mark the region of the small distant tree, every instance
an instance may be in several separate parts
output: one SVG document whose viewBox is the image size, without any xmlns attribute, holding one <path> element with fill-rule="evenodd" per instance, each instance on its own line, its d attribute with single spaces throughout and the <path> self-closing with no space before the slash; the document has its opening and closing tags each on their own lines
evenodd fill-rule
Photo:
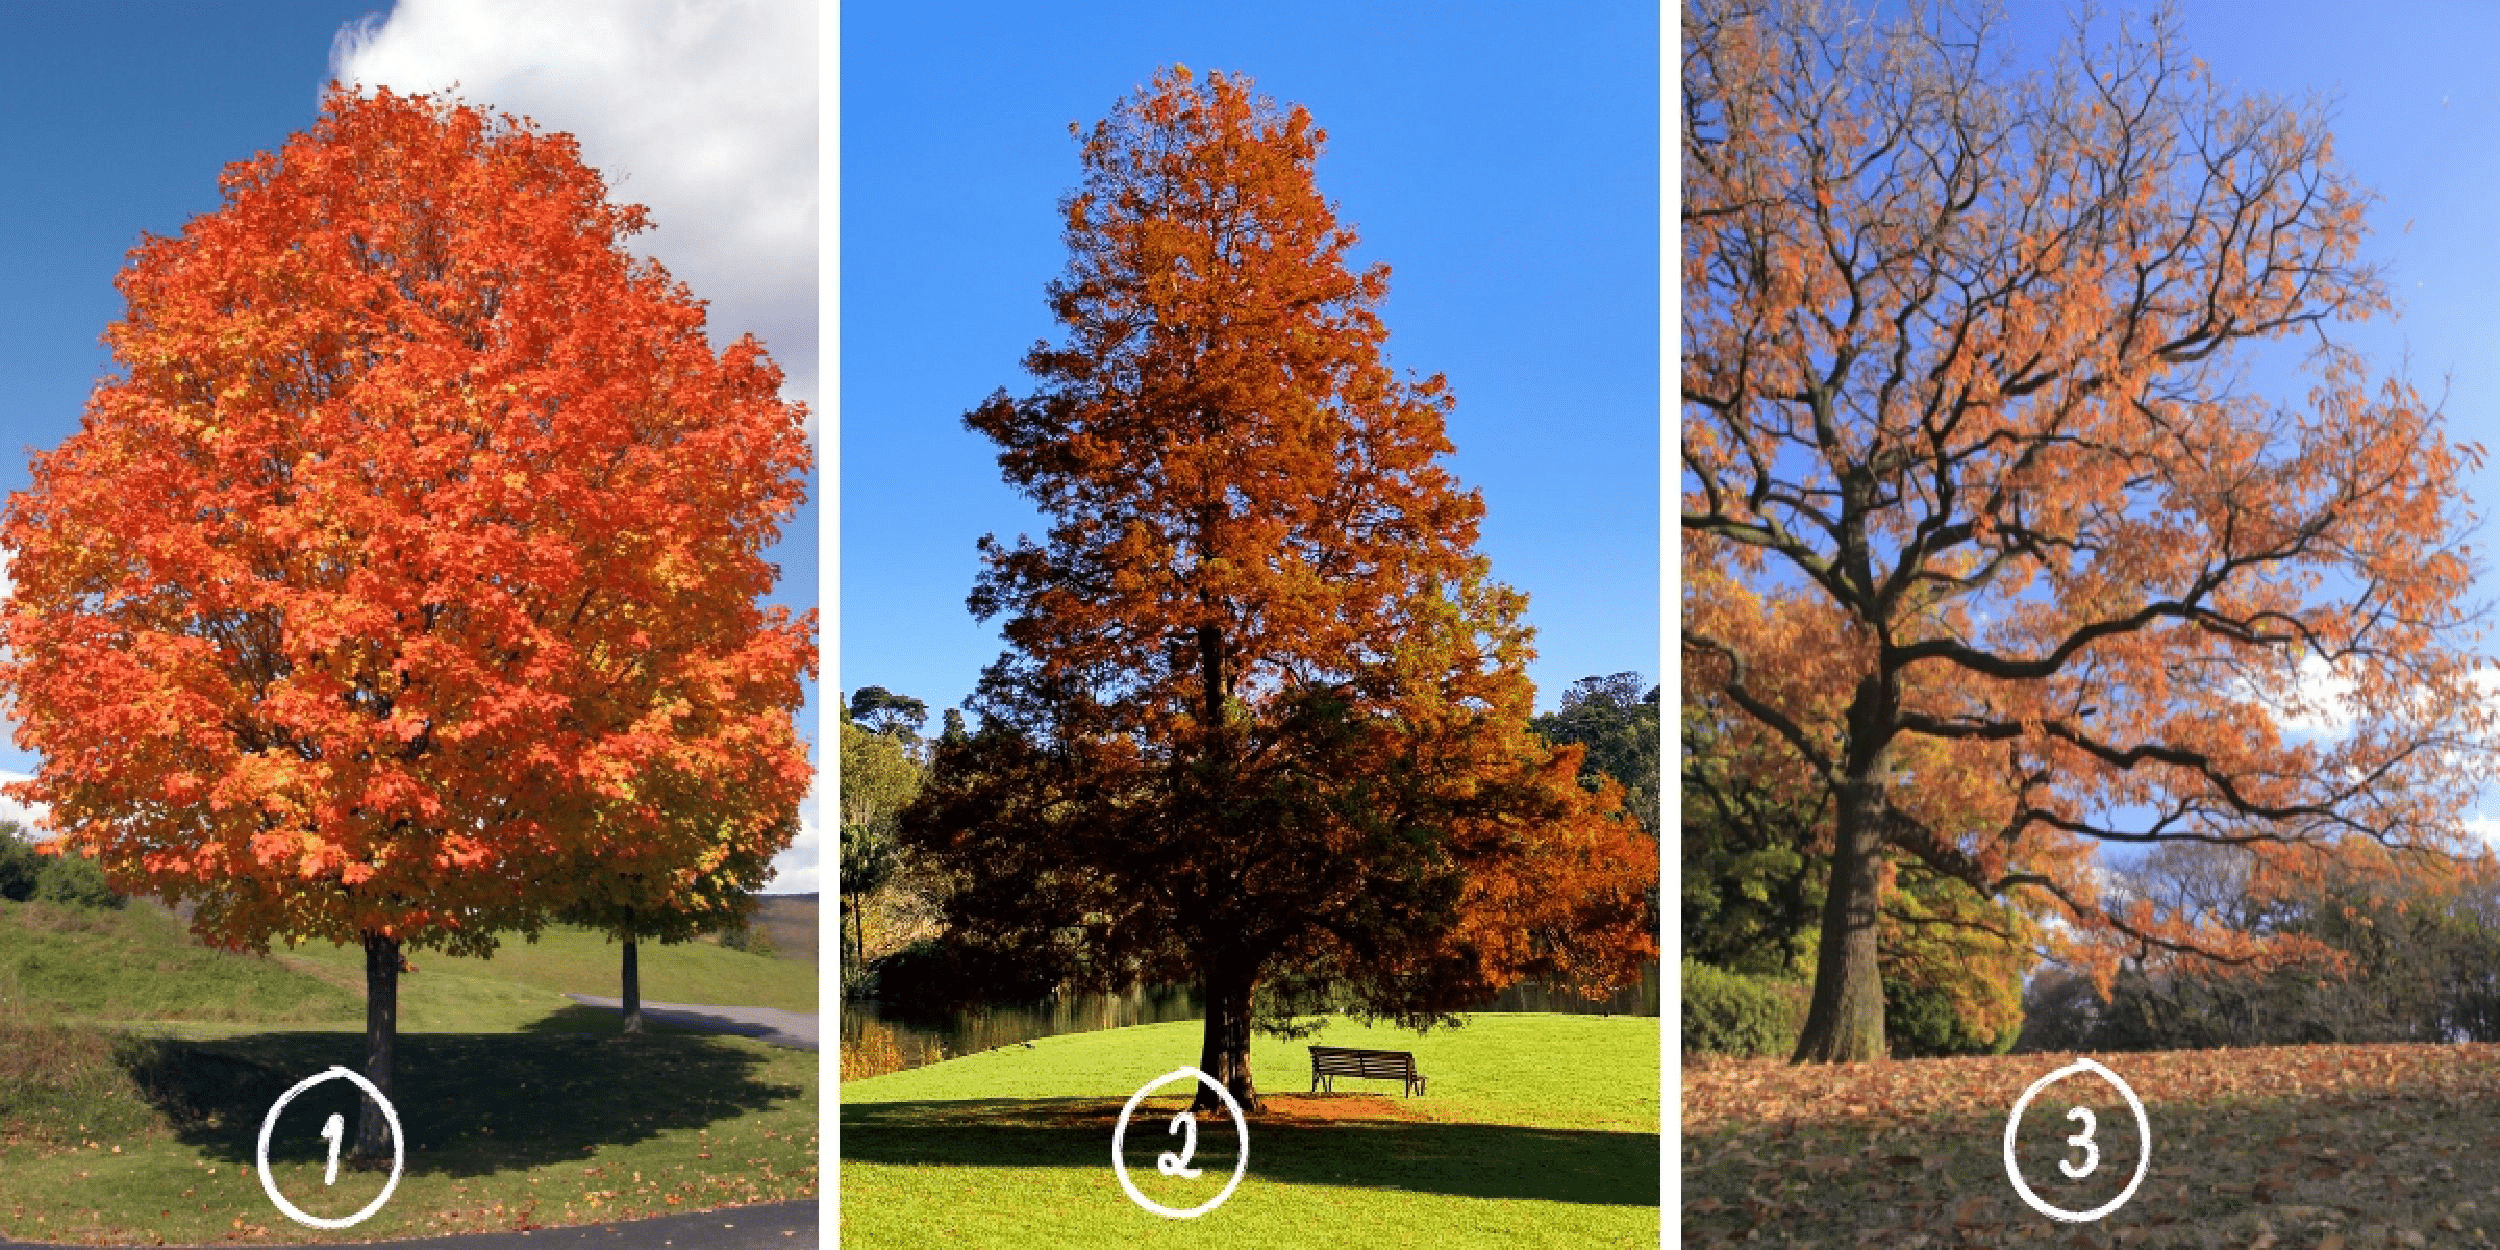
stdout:
<svg viewBox="0 0 2500 1250">
<path fill-rule="evenodd" d="M 898 818 L 923 785 L 924 770 L 896 733 L 876 731 L 848 719 L 841 727 L 842 747 L 840 854 L 842 871 L 840 902 L 849 924 L 843 960 L 845 985 L 858 976 L 867 951 L 863 914 L 866 899 L 891 883 L 901 866 L 902 850 L 898 835 Z"/>
<path fill-rule="evenodd" d="M 873 733 L 888 735 L 906 743 L 916 743 L 927 716 L 927 706 L 922 700 L 890 692 L 879 686 L 868 686 L 855 691 L 848 705 L 848 718 Z"/>
<path fill-rule="evenodd" d="M 277 936 L 358 943 L 366 953 L 368 1078 L 391 1094 L 398 976 L 409 946 L 488 954 L 501 931 L 532 929 L 568 903 L 582 863 L 634 858 L 678 872 L 712 843 L 681 811 L 789 812 L 811 782 L 793 719 L 814 661 L 813 618 L 759 605 L 776 574 L 763 555 L 801 500 L 810 454 L 802 407 L 779 398 L 781 375 L 751 337 L 713 349 L 698 299 L 625 242 L 645 225 L 642 209 L 613 203 L 570 139 L 448 100 L 332 89 L 312 129 L 225 172 L 223 206 L 137 248 L 115 280 L 128 308 L 105 336 L 121 371 L 95 388 L 79 431 L 36 460 L 0 525 L 16 589 L 0 613 L 0 686 L 40 767 L 11 797 L 47 805 L 64 849 L 97 856 L 108 881 L 175 901 L 196 900 L 195 931 L 214 944 L 263 950 Z M 357 1158 L 388 1155 L 387 1128 L 369 1099 L 356 1129 Z"/>
<path fill-rule="evenodd" d="M 794 813 L 741 820 L 708 814 L 688 818 L 708 831 L 707 845 L 694 860 L 666 863 L 667 849 L 658 855 L 636 853 L 637 848 L 619 848 L 590 865 L 574 891 L 574 901 L 557 915 L 561 921 L 602 931 L 621 946 L 622 1033 L 633 1036 L 644 1031 L 638 957 L 640 941 L 677 945 L 708 933 L 745 930 L 756 908 L 756 894 L 771 877 L 771 860 L 793 842 L 799 827 Z"/>
</svg>

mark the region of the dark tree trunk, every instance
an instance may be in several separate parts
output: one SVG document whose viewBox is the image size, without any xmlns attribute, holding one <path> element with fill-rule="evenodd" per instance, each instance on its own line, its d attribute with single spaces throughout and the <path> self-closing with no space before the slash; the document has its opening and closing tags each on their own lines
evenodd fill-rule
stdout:
<svg viewBox="0 0 2500 1250">
<path fill-rule="evenodd" d="M 1854 1062 L 1886 1057 L 1883 996 L 1877 948 L 1882 835 L 1875 784 L 1853 779 L 1841 786 L 1836 812 L 1836 843 L 1820 934 L 1816 976 L 1809 1011 L 1792 1061 Z"/>
<path fill-rule="evenodd" d="M 847 908 L 853 929 L 853 942 L 852 946 L 854 965 L 851 971 L 855 976 L 865 974 L 864 923 L 860 908 L 865 896 L 854 896 Z"/>
<path fill-rule="evenodd" d="M 1206 1009 L 1199 1068 L 1226 1088 L 1245 1115 L 1264 1111 L 1255 1087 L 1250 1066 L 1250 1024 L 1253 975 L 1221 968 L 1209 972 L 1202 983 Z M 1193 1102 L 1193 1111 L 1224 1113 L 1222 1102 L 1201 1082 Z"/>
<path fill-rule="evenodd" d="M 401 942 L 373 930 L 362 933 L 366 957 L 367 1009 L 365 1077 L 387 1098 L 392 1097 L 396 1025 L 397 989 L 402 959 Z M 385 1166 L 394 1150 L 390 1126 L 373 1098 L 362 1098 L 351 1157 L 360 1164 Z"/>
<path fill-rule="evenodd" d="M 644 1024 L 639 987 L 637 947 L 636 940 L 630 935 L 623 939 L 622 970 L 622 991 L 623 1033 L 629 1035 L 643 1033 Z"/>
</svg>

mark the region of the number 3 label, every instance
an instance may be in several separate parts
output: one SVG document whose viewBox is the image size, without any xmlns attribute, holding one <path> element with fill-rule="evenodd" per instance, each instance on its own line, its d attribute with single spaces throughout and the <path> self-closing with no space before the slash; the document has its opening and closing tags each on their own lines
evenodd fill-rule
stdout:
<svg viewBox="0 0 2500 1250">
<path fill-rule="evenodd" d="M 2027 1205 L 2042 1214 L 2064 1222 L 2087 1223 L 2098 1220 L 2125 1205 L 2147 1176 L 2152 1153 L 2152 1131 L 2142 1103 L 2132 1088 L 2113 1071 L 2091 1058 L 2081 1058 L 2032 1082 L 2013 1105 L 2004 1130 L 2003 1155 L 2009 1182 Z M 2023 1177 L 2017 1158 L 2018 1139 L 2024 1111 L 2046 1087 L 2067 1077 L 2083 1074 L 2096 1076 L 2124 1098 L 2137 1123 L 2137 1147 L 2133 1173 L 2122 1191 L 2101 1205 L 2086 1211 L 2068 1210 L 2042 1200 Z M 2068 1147 L 2081 1147 L 2084 1153 L 2080 1166 L 2067 1159 L 2059 1159 L 2059 1170 L 2069 1180 L 2080 1180 L 2096 1172 L 2101 1156 L 2094 1139 L 2096 1124 L 2093 1112 L 2084 1106 L 2070 1106 L 2065 1118 L 2082 1122 L 2081 1131 L 2065 1138 Z"/>
<path fill-rule="evenodd" d="M 2064 1159 L 2059 1160 L 2059 1169 L 2070 1179 L 2080 1180 L 2090 1175 L 2097 1167 L 2099 1156 L 2097 1145 L 2091 1140 L 2095 1129 L 2094 1114 L 2087 1108 L 2078 1106 L 2070 1108 L 2066 1118 L 2082 1120 L 2083 1130 L 2066 1138 L 2068 1145 L 2081 1147 L 2085 1152 L 2085 1158 L 2080 1167 Z"/>
</svg>

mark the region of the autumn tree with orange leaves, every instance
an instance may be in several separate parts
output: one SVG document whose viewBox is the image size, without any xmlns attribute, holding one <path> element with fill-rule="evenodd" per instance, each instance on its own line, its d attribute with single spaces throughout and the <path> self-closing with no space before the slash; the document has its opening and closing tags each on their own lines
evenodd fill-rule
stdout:
<svg viewBox="0 0 2500 1250">
<path fill-rule="evenodd" d="M 412 947 L 478 954 L 574 902 L 586 863 L 660 876 L 779 850 L 810 774 L 792 719 L 813 661 L 813 619 L 758 606 L 776 574 L 761 554 L 799 503 L 810 456 L 801 407 L 779 399 L 780 373 L 750 337 L 713 351 L 698 300 L 623 242 L 646 224 L 640 207 L 612 204 L 570 138 L 447 100 L 333 89 L 312 129 L 224 173 L 222 207 L 137 247 L 117 281 L 128 311 L 104 336 L 122 371 L 95 388 L 79 433 L 34 459 L 32 489 L 10 496 L 0 537 L 14 554 L 0 680 L 39 768 L 11 797 L 46 805 L 64 846 L 95 856 L 117 887 L 197 903 L 194 930 L 225 947 L 266 949 L 274 937 L 360 943 L 367 955 L 368 1076 L 389 1093 L 398 977 Z M 359 1156 L 388 1156 L 386 1129 L 368 1101 L 356 1137 Z"/>
<path fill-rule="evenodd" d="M 2096 844 L 2196 839 L 2238 848 L 2259 894 L 2315 877 L 2364 842 L 2421 852 L 2373 860 L 2430 869 L 2467 845 L 2459 822 L 2488 764 L 2491 717 L 2468 646 L 2462 480 L 2482 451 L 2447 440 L 2440 415 L 2400 379 L 2377 380 L 2330 329 L 2390 307 L 2379 272 L 2360 260 L 2367 196 L 2339 167 L 2315 112 L 2219 90 L 2179 46 L 2173 16 L 2074 40 L 2045 75 L 2013 79 L 1986 15 L 1930 5 L 1896 21 L 1817 4 L 1695 0 L 1683 21 L 1682 649 L 1689 695 L 1725 709 L 1746 750 L 1830 802 L 1815 849 L 1832 867 L 1800 1060 L 1875 1059 L 1884 1047 L 1877 932 L 1888 855 L 2067 921 L 2067 953 L 2104 975 L 2123 952 L 2184 951 L 2252 965 L 2289 957 L 2294 941 L 2237 931 L 2098 889 Z M 2278 399 L 2245 387 L 2256 361 L 2304 364 L 2311 389 Z"/>
<path fill-rule="evenodd" d="M 1483 503 L 1442 468 L 1451 395 L 1440 377 L 1405 382 L 1384 363 L 1386 267 L 1349 268 L 1354 239 L 1312 181 L 1325 136 L 1302 108 L 1280 109 L 1239 76 L 1164 71 L 1081 138 L 1083 180 L 1063 203 L 1070 264 L 1049 295 L 1065 340 L 1036 347 L 1024 363 L 1043 385 L 1023 400 L 1000 393 L 965 419 L 999 445 L 1003 474 L 1051 518 L 1047 542 L 986 540 L 974 612 L 1004 616 L 1009 651 L 985 672 L 976 697 L 980 732 L 937 749 L 931 780 L 904 819 L 905 838 L 956 884 L 947 915 L 957 940 L 1020 972 L 1109 987 L 1150 980 L 1195 982 L 1205 993 L 1200 1068 L 1255 1109 L 1248 1050 L 1254 1015 L 1273 1028 L 1331 995 L 1370 1016 L 1429 1026 L 1531 974 L 1602 991 L 1633 979 L 1655 948 L 1646 890 L 1656 881 L 1655 844 L 1620 809 L 1620 788 L 1578 786 L 1579 748 L 1548 750 L 1531 731 L 1524 596 L 1495 582 L 1474 546 Z"/>
</svg>

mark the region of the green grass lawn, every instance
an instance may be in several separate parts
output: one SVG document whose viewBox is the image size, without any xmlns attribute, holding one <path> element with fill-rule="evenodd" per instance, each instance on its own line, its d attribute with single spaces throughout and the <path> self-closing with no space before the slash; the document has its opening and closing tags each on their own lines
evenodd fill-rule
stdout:
<svg viewBox="0 0 2500 1250">
<path fill-rule="evenodd" d="M 1308 1096 L 1307 1043 L 1255 1038 L 1251 1063 L 1272 1110 L 1252 1120 L 1247 1176 L 1223 1207 L 1193 1220 L 1167 1220 L 1129 1202 L 1109 1160 L 1113 1123 L 1125 1099 L 1147 1081 L 1197 1059 L 1200 1025 L 1179 1023 L 1064 1035 L 841 1085 L 841 1233 L 845 1246 L 1127 1246 L 1258 1247 L 1318 1245 L 1656 1246 L 1660 1235 L 1659 1020 L 1484 1012 L 1462 1029 L 1417 1033 L 1337 1022 L 1312 1042 L 1414 1052 L 1431 1092 L 1409 1100 L 1390 1083 L 1339 1080 L 1335 1095 Z M 1192 1207 L 1217 1193 L 1235 1162 L 1233 1128 L 1220 1114 L 1201 1125 L 1196 1181 L 1158 1175 L 1157 1153 L 1177 1148 L 1168 1126 L 1189 1092 L 1175 1082 L 1132 1117 L 1125 1158 L 1140 1192 L 1172 1208 Z"/>
<path fill-rule="evenodd" d="M 347 1241 L 581 1222 L 815 1196 L 817 1056 L 737 1038 L 659 1030 L 638 1040 L 618 1038 L 616 1013 L 571 1004 L 563 991 L 615 994 L 617 947 L 569 929 L 480 961 L 416 953 L 417 974 L 403 977 L 394 1098 L 409 1142 L 408 1168 L 390 1203 L 366 1223 L 335 1233 L 306 1228 L 279 1215 L 250 1173 L 260 1121 L 282 1090 L 334 1064 L 362 1067 L 361 953 L 314 945 L 262 959 L 201 949 L 164 910 L 137 902 L 119 913 L 0 903 L 0 1238 L 98 1242 Z M 814 1009 L 815 968 L 805 963 L 695 944 L 643 950 L 646 998 Z M 335 1110 L 354 1120 L 350 1087 L 333 1081 L 290 1103 L 273 1138 L 273 1166 L 289 1198 L 316 1215 L 348 1214 L 379 1192 L 383 1177 L 342 1171 L 335 1186 L 323 1185 L 322 1119 Z"/>
</svg>

